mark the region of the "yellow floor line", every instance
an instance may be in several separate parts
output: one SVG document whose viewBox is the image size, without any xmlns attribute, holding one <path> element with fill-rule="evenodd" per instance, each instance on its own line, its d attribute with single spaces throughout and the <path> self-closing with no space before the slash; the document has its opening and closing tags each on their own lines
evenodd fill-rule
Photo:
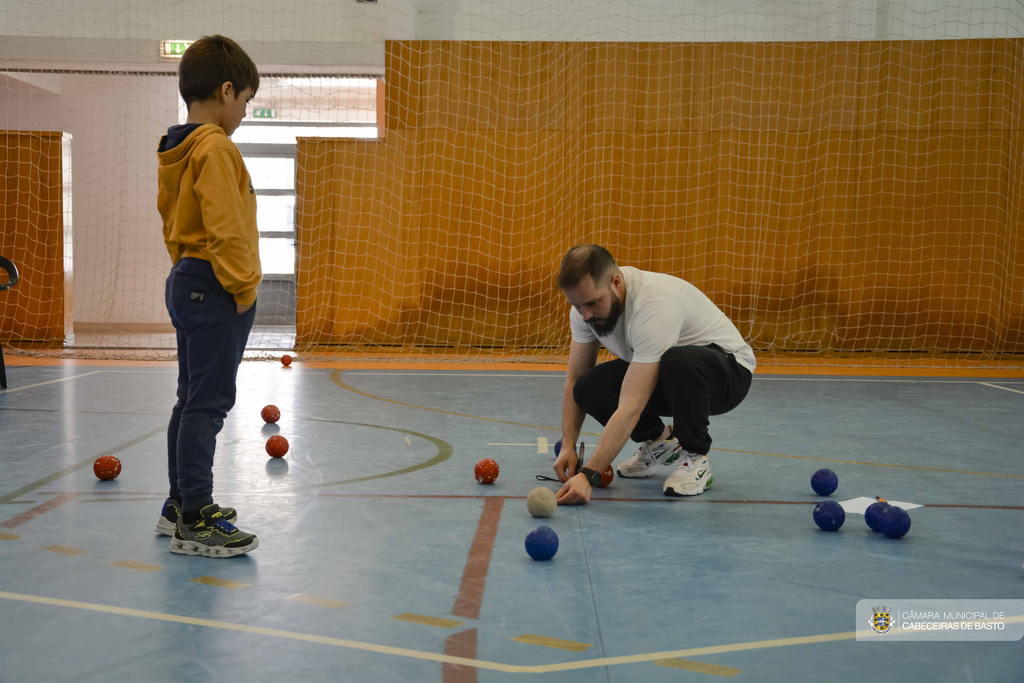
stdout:
<svg viewBox="0 0 1024 683">
<path fill-rule="evenodd" d="M 234 590 L 250 586 L 250 584 L 217 577 L 208 576 L 204 576 L 189 580 L 192 582 L 217 587 L 225 588 Z"/>
<path fill-rule="evenodd" d="M 297 594 L 286 597 L 285 599 L 291 601 L 320 607 L 331 608 L 338 608 L 349 605 L 349 602 L 309 595 L 301 594 Z"/>
<path fill-rule="evenodd" d="M 144 572 L 149 572 L 158 571 L 164 569 L 161 566 L 126 560 L 110 563 L 113 566 Z"/>
<path fill-rule="evenodd" d="M 437 662 L 462 665 L 508 673 L 550 673 L 559 671 L 580 670 L 613 665 L 637 663 L 721 653 L 765 649 L 777 647 L 849 640 L 858 637 L 881 637 L 870 630 L 761 641 L 616 657 L 610 657 L 546 665 L 519 666 L 362 642 L 218 621 L 194 618 L 141 610 L 0 591 L 0 599 L 71 608 L 176 623 L 186 624 L 315 643 Z M 1024 616 L 1003 618 L 1004 623 L 1024 623 Z"/>
<path fill-rule="evenodd" d="M 591 644 L 531 634 L 524 634 L 512 639 L 513 641 L 576 652 L 582 652 L 593 646 Z"/>
<path fill-rule="evenodd" d="M 5 532 L 0 532 L 0 540 L 18 540 L 22 538 L 19 535 L 11 533 Z"/>
<path fill-rule="evenodd" d="M 415 614 L 406 613 L 392 617 L 393 619 L 406 622 L 437 627 L 444 628 L 454 628 L 464 622 Z"/>
<path fill-rule="evenodd" d="M 53 545 L 42 547 L 42 549 L 64 555 L 73 556 L 87 553 L 88 551 L 67 546 L 61 545 Z"/>
<path fill-rule="evenodd" d="M 654 664 L 665 667 L 686 670 L 701 673 L 705 673 L 725 677 L 732 677 L 742 672 L 741 670 L 729 667 L 675 658 L 671 659 L 655 660 Z"/>
</svg>

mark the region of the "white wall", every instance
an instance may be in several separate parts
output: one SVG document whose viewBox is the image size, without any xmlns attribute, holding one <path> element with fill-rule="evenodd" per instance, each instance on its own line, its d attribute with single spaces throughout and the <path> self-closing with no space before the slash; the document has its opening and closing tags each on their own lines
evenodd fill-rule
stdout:
<svg viewBox="0 0 1024 683">
<path fill-rule="evenodd" d="M 57 130 L 72 133 L 74 260 L 75 269 L 73 315 L 74 322 L 111 322 L 154 323 L 165 322 L 161 273 L 167 270 L 169 261 L 162 240 L 160 219 L 156 209 L 156 145 L 167 126 L 177 122 L 177 96 L 175 78 L 58 75 L 60 95 L 52 94 L 0 74 L 0 127 L 8 129 Z"/>
</svg>

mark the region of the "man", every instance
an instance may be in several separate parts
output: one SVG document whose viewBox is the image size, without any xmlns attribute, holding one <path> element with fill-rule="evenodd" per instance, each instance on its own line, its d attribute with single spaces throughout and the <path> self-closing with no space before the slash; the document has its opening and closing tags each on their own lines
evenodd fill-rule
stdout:
<svg viewBox="0 0 1024 683">
<path fill-rule="evenodd" d="M 563 399 L 562 448 L 554 469 L 563 486 L 556 496 L 559 504 L 587 504 L 602 471 L 611 464 L 629 437 L 641 444 L 632 457 L 617 468 L 620 477 L 650 477 L 664 464 L 678 463 L 664 484 L 663 492 L 670 496 L 698 495 L 710 487 L 713 481 L 707 455 L 712 441 L 708 431 L 708 416 L 729 412 L 743 400 L 749 389 L 757 360 L 735 326 L 711 300 L 690 283 L 676 277 L 617 266 L 610 252 L 599 245 L 583 245 L 570 248 L 561 264 L 557 283 L 573 308 L 570 312 L 572 339 Z M 580 472 L 575 445 L 587 413 L 606 426 L 594 451 Z M 618 358 L 596 366 L 599 345 L 604 346 Z M 672 416 L 673 424 L 666 427 L 661 416 Z"/>
</svg>

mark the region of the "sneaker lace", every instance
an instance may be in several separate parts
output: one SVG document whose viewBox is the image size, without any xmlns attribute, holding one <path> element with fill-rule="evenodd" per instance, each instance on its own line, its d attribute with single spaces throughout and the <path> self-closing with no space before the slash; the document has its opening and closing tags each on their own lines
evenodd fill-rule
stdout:
<svg viewBox="0 0 1024 683">
<path fill-rule="evenodd" d="M 652 461 L 655 459 L 652 446 L 656 442 L 652 441 L 642 442 L 628 462 L 632 464 Z"/>
</svg>

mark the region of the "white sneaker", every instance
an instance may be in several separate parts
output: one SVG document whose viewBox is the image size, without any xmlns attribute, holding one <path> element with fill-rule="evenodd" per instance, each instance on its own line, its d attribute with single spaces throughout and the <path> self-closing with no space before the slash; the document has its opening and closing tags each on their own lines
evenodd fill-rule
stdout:
<svg viewBox="0 0 1024 683">
<path fill-rule="evenodd" d="M 695 455 L 684 451 L 674 471 L 666 480 L 663 487 L 663 493 L 669 496 L 680 497 L 698 495 L 710 488 L 713 482 L 707 455 Z"/>
<path fill-rule="evenodd" d="M 682 447 L 674 437 L 667 440 L 651 440 L 643 442 L 637 449 L 631 458 L 621 464 L 617 468 L 618 474 L 623 477 L 632 478 L 651 477 L 657 470 L 658 466 L 675 462 L 683 452 Z"/>
</svg>

